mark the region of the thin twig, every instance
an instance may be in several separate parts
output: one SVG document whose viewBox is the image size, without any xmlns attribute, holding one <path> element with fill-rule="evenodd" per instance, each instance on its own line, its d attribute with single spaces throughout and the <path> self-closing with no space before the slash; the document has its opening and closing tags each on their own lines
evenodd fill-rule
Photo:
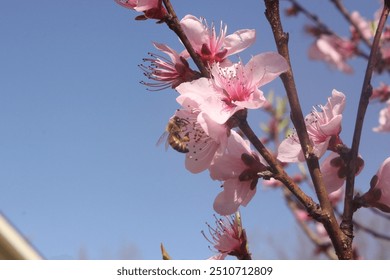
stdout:
<svg viewBox="0 0 390 280">
<path fill-rule="evenodd" d="M 346 181 L 346 189 L 344 206 L 343 219 L 340 226 L 344 233 L 352 238 L 353 236 L 353 225 L 352 220 L 355 209 L 353 204 L 354 188 L 356 166 L 364 119 L 368 104 L 369 104 L 369 99 L 372 93 L 371 78 L 376 62 L 377 54 L 379 50 L 379 42 L 385 23 L 389 13 L 389 9 L 388 5 L 390 1 L 386 0 L 382 12 L 378 25 L 372 46 L 368 62 L 362 87 L 360 99 L 357 114 L 355 126 L 351 148 L 350 152 L 346 155 L 348 170 Z M 352 243 L 347 245 L 352 246 Z"/>
<path fill-rule="evenodd" d="M 376 238 L 381 239 L 386 241 L 390 241 L 390 236 L 380 233 L 377 232 L 373 230 L 369 227 L 363 225 L 355 221 L 354 220 L 354 225 L 356 228 L 356 230 L 360 230 L 364 231 L 369 234 Z"/>
<path fill-rule="evenodd" d="M 368 39 L 364 37 L 362 31 L 359 27 L 352 19 L 349 12 L 348 11 L 343 5 L 340 0 L 330 0 L 336 7 L 347 21 L 347 22 L 353 26 L 359 35 L 362 41 L 370 48 L 372 47 L 371 43 Z"/>
<path fill-rule="evenodd" d="M 165 6 L 168 12 L 168 14 L 164 21 L 172 31 L 174 31 L 181 41 L 187 50 L 196 65 L 200 71 L 203 77 L 209 77 L 210 75 L 204 64 L 197 53 L 195 51 L 183 30 L 181 26 L 177 16 L 170 1 L 171 0 L 163 0 Z"/>
<path fill-rule="evenodd" d="M 316 24 L 319 29 L 323 32 L 327 34 L 334 34 L 334 32 L 328 28 L 325 24 L 321 22 L 318 16 L 312 13 L 305 8 L 301 5 L 295 0 L 286 0 L 290 2 L 294 5 L 294 6 L 308 18 Z"/>
<path fill-rule="evenodd" d="M 323 250 L 328 257 L 328 258 L 333 260 L 337 259 L 337 257 L 334 252 L 332 248 L 330 242 L 328 245 L 330 246 L 325 246 L 323 241 L 311 230 L 305 222 L 299 219 L 294 215 L 296 220 L 298 224 L 310 240 L 319 248 L 324 248 L 324 250 Z M 287 203 L 287 205 L 290 209 L 293 214 L 297 212 L 299 208 L 298 207 L 296 201 L 293 200 L 291 193 L 289 193 L 285 188 L 283 193 Z"/>
<path fill-rule="evenodd" d="M 309 19 L 325 34 L 327 34 L 335 36 L 339 38 L 341 37 L 327 26 L 327 25 L 320 21 L 319 17 L 305 8 L 301 5 L 295 0 L 286 0 L 288 1 L 295 5 L 297 9 L 301 12 Z M 362 50 L 356 46 L 355 49 L 355 55 L 368 60 L 369 56 L 369 55 Z M 359 34 L 363 39 L 360 29 L 357 29 L 357 27 L 352 21 L 348 21 L 354 25 L 355 29 L 359 30 Z M 371 42 L 367 41 L 366 44 L 369 43 L 371 46 Z"/>
<path fill-rule="evenodd" d="M 377 232 L 371 228 L 360 223 L 355 220 L 354 219 L 353 223 L 356 230 L 361 230 L 379 239 L 381 239 L 386 241 L 390 241 L 390 236 L 380 233 Z M 335 211 L 340 217 L 341 215 L 341 214 L 336 208 Z"/>
<path fill-rule="evenodd" d="M 385 213 L 375 208 L 367 208 L 369 209 L 374 213 L 379 216 L 385 219 L 390 220 L 390 216 L 389 214 L 385 214 Z"/>
<path fill-rule="evenodd" d="M 324 219 L 323 214 L 320 210 L 318 204 L 315 203 L 312 198 L 305 194 L 295 182 L 284 170 L 283 168 L 273 155 L 268 150 L 259 139 L 255 134 L 249 125 L 246 119 L 246 116 L 239 117 L 236 115 L 239 119 L 239 128 L 242 132 L 257 150 L 270 166 L 272 170 L 272 177 L 273 177 L 281 182 L 293 193 L 306 209 L 311 216 L 315 219 Z"/>
<path fill-rule="evenodd" d="M 281 78 L 289 100 L 291 111 L 291 118 L 298 135 L 300 142 L 313 183 L 323 212 L 328 217 L 320 222 L 322 222 L 330 237 L 337 254 L 340 259 L 352 259 L 352 252 L 346 252 L 344 249 L 345 237 L 339 228 L 339 226 L 334 214 L 322 177 L 317 156 L 314 153 L 313 148 L 308 135 L 297 92 L 294 79 L 289 56 L 288 41 L 288 34 L 283 31 L 279 11 L 279 1 L 275 0 L 265 0 L 266 9 L 265 14 L 271 26 L 274 36 L 278 52 L 286 59 L 290 66 L 290 69 L 285 73 L 281 74 Z"/>
</svg>

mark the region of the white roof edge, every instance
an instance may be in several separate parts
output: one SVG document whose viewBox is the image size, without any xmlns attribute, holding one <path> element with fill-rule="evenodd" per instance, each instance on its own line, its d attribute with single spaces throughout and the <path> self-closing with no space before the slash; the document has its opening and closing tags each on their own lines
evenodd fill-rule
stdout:
<svg viewBox="0 0 390 280">
<path fill-rule="evenodd" d="M 38 260 L 43 258 L 33 247 L 27 240 L 10 222 L 0 211 L 0 259 L 5 257 L 5 255 L 7 259 L 15 259 L 34 260 Z"/>
</svg>

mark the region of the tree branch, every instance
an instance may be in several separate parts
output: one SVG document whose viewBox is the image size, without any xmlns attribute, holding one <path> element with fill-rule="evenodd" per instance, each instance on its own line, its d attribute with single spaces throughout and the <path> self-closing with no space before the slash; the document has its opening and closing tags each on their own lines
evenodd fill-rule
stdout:
<svg viewBox="0 0 390 280">
<path fill-rule="evenodd" d="M 311 230 L 305 222 L 297 218 L 295 214 L 299 209 L 297 205 L 296 201 L 293 200 L 291 193 L 289 193 L 285 188 L 283 193 L 287 203 L 287 205 L 290 209 L 294 216 L 298 224 L 310 240 L 319 248 L 323 248 L 325 253 L 328 257 L 328 258 L 333 260 L 337 259 L 337 257 L 331 247 L 331 246 L 330 242 L 327 247 L 322 240 Z"/>
<path fill-rule="evenodd" d="M 296 88 L 289 56 L 288 41 L 288 34 L 283 31 L 279 11 L 279 0 L 265 0 L 266 9 L 265 14 L 271 26 L 278 52 L 286 59 L 291 68 L 285 73 L 281 74 L 281 78 L 289 100 L 291 111 L 291 118 L 298 135 L 300 142 L 317 196 L 319 200 L 323 213 L 327 218 L 321 221 L 326 229 L 336 251 L 336 253 L 340 259 L 352 259 L 352 251 L 349 252 L 345 251 L 346 236 L 340 230 L 331 204 L 328 198 L 328 195 L 322 177 L 317 156 L 313 153 L 313 148 L 308 135 Z"/>
<path fill-rule="evenodd" d="M 175 32 L 175 33 L 180 39 L 183 44 L 189 53 L 194 62 L 200 71 L 203 77 L 210 77 L 209 71 L 207 69 L 197 53 L 195 51 L 183 30 L 181 26 L 177 16 L 170 1 L 171 0 L 163 0 L 165 6 L 168 12 L 168 14 L 166 18 L 164 18 L 164 21 L 171 30 Z"/>
<path fill-rule="evenodd" d="M 301 5 L 295 0 L 286 0 L 290 2 L 294 5 L 294 6 L 308 18 L 316 24 L 321 31 L 327 34 L 334 34 L 334 32 L 328 28 L 325 24 L 321 22 L 318 16 L 310 12 Z"/>
<path fill-rule="evenodd" d="M 372 46 L 366 70 L 364 79 L 357 113 L 355 126 L 351 148 L 350 152 L 346 156 L 348 169 L 347 174 L 345 199 L 343 217 L 341 228 L 345 234 L 353 238 L 353 225 L 352 221 L 354 210 L 353 202 L 356 165 L 364 119 L 367 107 L 369 103 L 369 99 L 372 93 L 371 79 L 374 68 L 377 61 L 379 48 L 379 42 L 385 23 L 389 13 L 389 8 L 388 6 L 390 1 L 386 0 L 382 12 L 378 25 Z"/>
</svg>

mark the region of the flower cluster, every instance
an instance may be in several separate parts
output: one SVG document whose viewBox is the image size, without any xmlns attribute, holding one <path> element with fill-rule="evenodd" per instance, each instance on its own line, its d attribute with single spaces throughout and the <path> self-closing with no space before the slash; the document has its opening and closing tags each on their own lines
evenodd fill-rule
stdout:
<svg viewBox="0 0 390 280">
<path fill-rule="evenodd" d="M 275 53 L 265 53 L 253 56 L 247 64 L 243 65 L 241 61 L 230 66 L 224 67 L 219 63 L 214 63 L 210 68 L 211 78 L 200 78 L 191 82 L 185 82 L 176 87 L 179 94 L 176 101 L 181 105 L 181 109 L 176 112 L 175 116 L 185 120 L 186 124 L 181 133 L 183 138 L 186 134 L 189 139 L 187 144 L 188 150 L 186 157 L 186 168 L 193 173 L 197 173 L 209 169 L 212 179 L 223 181 L 223 192 L 215 199 L 214 208 L 220 215 L 229 215 L 235 212 L 240 205 L 247 205 L 255 193 L 258 172 L 264 171 L 265 165 L 261 156 L 250 150 L 250 145 L 239 134 L 232 130 L 229 121 L 234 115 L 247 109 L 255 109 L 260 108 L 266 104 L 263 92 L 258 88 L 271 81 L 288 68 L 286 61 L 279 55 Z"/>
<path fill-rule="evenodd" d="M 155 47 L 169 56 L 169 60 L 155 54 L 151 54 L 151 58 L 143 59 L 151 66 L 139 65 L 153 82 L 144 84 L 153 89 L 175 88 L 179 95 L 176 99 L 180 107 L 171 118 L 167 127 L 167 143 L 177 151 L 185 153 L 185 166 L 191 173 L 198 173 L 208 169 L 212 179 L 223 181 L 223 190 L 216 198 L 214 204 L 215 211 L 222 215 L 230 215 L 237 211 L 240 205 L 246 206 L 255 194 L 258 174 L 266 169 L 266 164 L 260 155 L 251 150 L 249 143 L 240 136 L 234 129 L 231 120 L 235 115 L 248 109 L 260 109 L 268 104 L 260 88 L 275 79 L 289 67 L 285 59 L 277 53 L 271 52 L 262 53 L 254 56 L 245 65 L 241 60 L 235 63 L 228 60 L 228 56 L 240 52 L 253 44 L 255 37 L 255 31 L 249 29 L 239 30 L 230 35 L 226 35 L 227 27 L 222 25 L 218 36 L 213 25 L 210 29 L 205 21 L 188 14 L 179 22 L 194 49 L 208 69 L 211 77 L 201 77 L 199 73 L 191 69 L 187 61 L 189 54 L 184 50 L 180 54 L 165 44 L 154 43 Z"/>
<path fill-rule="evenodd" d="M 342 37 L 322 26 L 307 27 L 306 31 L 315 37 L 315 40 L 309 49 L 308 54 L 309 58 L 315 60 L 322 60 L 342 72 L 349 74 L 353 73 L 353 69 L 347 62 L 351 59 L 359 56 L 364 57 L 368 57 L 359 48 L 359 44 L 363 41 L 366 45 L 370 45 L 374 37 L 379 18 L 379 13 L 376 14 L 373 20 L 369 21 L 360 15 L 358 11 L 354 11 L 349 15 L 351 24 L 350 29 L 350 38 Z M 380 42 L 380 47 L 381 59 L 376 63 L 375 70 L 380 73 L 390 68 L 390 27 L 386 27 Z"/>
<path fill-rule="evenodd" d="M 247 238 L 238 213 L 240 206 L 247 206 L 254 196 L 259 178 L 270 179 L 267 185 L 276 187 L 284 184 L 306 208 L 308 213 L 301 208 L 293 209 L 297 220 L 304 224 L 315 220 L 320 250 L 328 250 L 334 237 L 329 239 L 327 223 L 335 221 L 331 208 L 322 202 L 323 191 L 318 189 L 321 184 L 315 184 L 322 210 L 330 210 L 329 221 L 321 221 L 316 213 L 310 211 L 306 197 L 291 189 L 290 181 L 300 192 L 300 184 L 310 180 L 301 167 L 301 174 L 291 177 L 280 171 L 280 167 L 313 159 L 321 161 L 320 172 L 313 175 L 314 169 L 318 169 L 318 161 L 313 169 L 309 163 L 311 175 L 322 181 L 326 189 L 329 201 L 334 208 L 342 199 L 345 193 L 343 187 L 349 171 L 356 177 L 362 170 L 365 163 L 359 154 L 354 166 L 350 166 L 351 156 L 355 151 L 345 146 L 341 138 L 343 113 L 346 101 L 345 94 L 334 89 L 326 104 L 317 106 L 303 119 L 307 135 L 298 135 L 296 130 L 279 143 L 279 132 L 287 131 L 288 119 L 284 116 L 286 105 L 282 102 L 274 108 L 272 104 L 265 96 L 261 88 L 289 70 L 289 65 L 285 58 L 274 52 L 266 52 L 254 55 L 247 62 L 230 60 L 232 55 L 242 52 L 254 43 L 257 33 L 252 29 L 242 29 L 228 35 L 227 26 L 221 23 L 218 33 L 214 24 L 209 25 L 205 19 L 187 15 L 179 21 L 168 2 L 160 0 L 115 0 L 119 5 L 141 13 L 136 20 L 156 19 L 158 23 L 166 23 L 180 38 L 186 47 L 179 52 L 162 43 L 153 43 L 155 48 L 164 55 L 152 53 L 139 66 L 150 81 L 141 83 L 147 86 L 149 90 L 160 90 L 171 88 L 177 92 L 176 100 L 179 108 L 169 120 L 164 134 L 166 145 L 185 155 L 185 168 L 194 174 L 208 170 L 211 179 L 222 182 L 222 187 L 213 204 L 214 210 L 225 218 L 216 219 L 216 228 L 208 226 L 211 237 L 210 241 L 219 253 L 211 259 L 223 259 L 229 255 L 242 259 L 251 259 L 247 247 Z M 306 28 L 316 39 L 309 49 L 309 58 L 326 62 L 342 72 L 350 74 L 354 71 L 347 61 L 358 56 L 374 61 L 360 49 L 361 42 L 371 48 L 379 17 L 367 22 L 357 11 L 345 16 L 350 24 L 350 38 L 341 37 L 329 29 L 313 16 L 309 16 L 317 26 Z M 375 207 L 385 212 L 390 212 L 390 157 L 383 163 L 371 182 L 371 187 L 363 196 L 345 197 L 345 203 L 353 207 Z M 266 128 L 268 135 L 265 141 L 255 137 L 247 126 L 246 118 L 249 109 L 262 109 L 274 116 Z M 382 84 L 373 90 L 370 99 L 386 103 L 387 107 L 380 111 L 379 126 L 374 128 L 374 132 L 390 132 L 390 90 L 388 85 Z M 375 67 L 377 74 L 390 70 L 390 28 L 386 27 L 381 40 Z M 291 15 L 306 11 L 294 1 L 290 1 L 295 5 L 287 12 Z M 264 147 L 264 142 L 273 141 L 277 152 L 275 156 Z M 194 59 L 200 71 L 191 68 L 190 58 Z M 251 148 L 250 140 L 267 160 Z M 308 138 L 307 147 L 302 148 L 303 136 Z M 295 95 L 286 87 L 289 99 Z"/>
<path fill-rule="evenodd" d="M 240 205 L 246 206 L 255 194 L 259 173 L 267 169 L 266 163 L 259 154 L 251 150 L 249 142 L 245 140 L 233 129 L 238 124 L 231 120 L 238 114 L 246 114 L 246 109 L 260 109 L 268 104 L 260 88 L 275 79 L 289 68 L 288 64 L 282 56 L 273 52 L 262 53 L 254 56 L 245 64 L 241 61 L 233 62 L 227 58 L 250 47 L 255 41 L 256 34 L 254 29 L 243 29 L 227 35 L 227 26 L 222 24 L 218 33 L 214 25 L 209 26 L 205 19 L 187 15 L 180 22 L 180 26 L 195 52 L 209 73 L 206 78 L 191 68 L 188 62 L 190 55 L 186 48 L 179 53 L 167 45 L 160 43 L 153 43 L 156 49 L 164 53 L 168 58 L 158 54 L 150 53 L 150 57 L 144 59 L 144 64 L 139 65 L 151 82 L 141 82 L 151 90 L 174 89 L 180 94 L 176 100 L 180 107 L 169 120 L 164 136 L 167 144 L 177 151 L 185 154 L 185 166 L 192 174 L 209 170 L 211 178 L 223 182 L 223 189 L 214 202 L 214 210 L 221 215 L 230 215 L 236 212 Z M 160 22 L 170 20 L 161 0 L 114 0 L 121 5 L 144 14 L 135 19 L 156 19 Z"/>
</svg>

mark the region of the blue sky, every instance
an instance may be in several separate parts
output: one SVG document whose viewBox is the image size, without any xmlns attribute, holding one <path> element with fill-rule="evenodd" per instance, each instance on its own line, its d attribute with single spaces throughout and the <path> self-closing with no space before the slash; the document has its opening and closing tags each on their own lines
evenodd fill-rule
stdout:
<svg viewBox="0 0 390 280">
<path fill-rule="evenodd" d="M 58 1 L 40 0 L 36 1 L 0 1 L 0 191 L 0 209 L 47 259 L 116 259 L 120 258 L 157 259 L 161 257 L 159 247 L 162 241 L 174 259 L 205 259 L 212 255 L 209 245 L 200 232 L 207 229 L 205 222 L 213 223 L 212 203 L 219 190 L 220 182 L 211 181 L 206 172 L 194 176 L 185 170 L 183 155 L 156 145 L 169 118 L 177 108 L 175 91 L 148 92 L 139 82 L 145 78 L 137 66 L 149 52 L 155 52 L 151 42 L 166 43 L 181 52 L 182 47 L 178 40 L 166 26 L 149 21 L 134 21 L 135 12 L 122 8 L 113 1 L 92 1 L 80 0 Z M 347 106 L 343 123 L 343 140 L 349 146 L 365 67 L 364 61 L 357 59 L 351 62 L 356 74 L 347 76 L 331 69 L 325 63 L 308 61 L 307 49 L 313 39 L 303 33 L 302 25 L 308 21 L 302 17 L 284 19 L 285 30 L 289 32 L 293 67 L 304 113 L 308 113 L 313 105 L 324 103 L 334 87 L 347 95 Z M 278 190 L 265 190 L 259 185 L 258 193 L 248 206 L 242 210 L 243 221 L 247 228 L 252 250 L 255 258 L 278 258 L 277 253 L 271 249 L 274 243 L 280 248 L 287 246 L 286 235 L 295 237 L 297 230 Z M 261 52 L 275 50 L 274 42 L 264 15 L 264 3 L 259 0 L 248 0 L 244 6 L 231 1 L 182 1 L 172 1 L 179 17 L 191 14 L 219 24 L 221 20 L 228 25 L 228 33 L 245 28 L 257 29 L 257 43 L 240 56 L 246 62 L 250 56 Z M 377 124 L 380 105 L 373 105 L 369 109 L 362 139 L 362 153 L 367 165 L 356 183 L 364 190 L 381 163 L 389 154 L 389 134 L 374 134 L 371 130 Z M 305 1 L 331 28 L 340 29 L 342 35 L 348 35 L 348 28 L 341 16 L 333 11 L 331 4 L 326 1 L 313 5 L 312 1 Z M 359 9 L 368 19 L 378 7 L 375 1 L 350 1 L 344 1 L 349 10 Z M 263 88 L 265 92 L 273 90 L 281 97 L 284 93 L 278 80 Z M 263 115 L 250 111 L 250 121 L 257 129 Z M 388 76 L 375 77 L 375 82 L 388 81 Z"/>
</svg>

